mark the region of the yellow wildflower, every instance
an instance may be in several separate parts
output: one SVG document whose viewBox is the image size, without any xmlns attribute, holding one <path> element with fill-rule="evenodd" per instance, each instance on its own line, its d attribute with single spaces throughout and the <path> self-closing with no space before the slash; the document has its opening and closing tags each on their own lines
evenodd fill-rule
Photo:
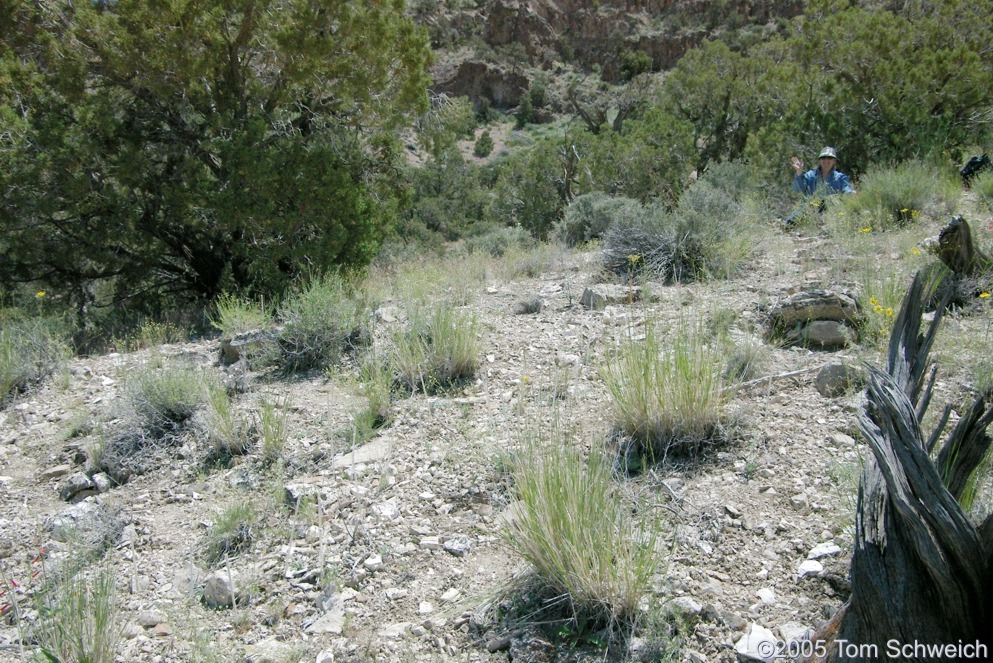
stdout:
<svg viewBox="0 0 993 663">
<path fill-rule="evenodd" d="M 901 213 L 906 214 L 909 210 L 909 209 L 905 207 L 905 208 L 900 209 Z"/>
<path fill-rule="evenodd" d="M 915 219 L 919 219 L 921 216 L 921 212 L 918 210 L 913 210 L 911 213 L 912 218 Z"/>
<path fill-rule="evenodd" d="M 894 313 L 894 309 L 888 306 L 885 310 L 885 315 L 888 317 L 892 317 Z"/>
<path fill-rule="evenodd" d="M 872 232 L 872 228 L 867 226 L 860 229 L 858 232 L 862 234 L 870 233 Z"/>
<path fill-rule="evenodd" d="M 882 306 L 878 305 L 877 304 L 874 308 L 874 311 L 877 313 L 883 313 L 884 310 Z"/>
<path fill-rule="evenodd" d="M 43 298 L 45 297 L 47 293 L 43 290 L 39 290 L 36 294 L 36 298 Z"/>
<path fill-rule="evenodd" d="M 981 292 L 979 296 L 980 298 L 985 299 L 990 298 L 991 294 L 988 292 Z"/>
<path fill-rule="evenodd" d="M 878 300 L 874 297 L 870 297 L 869 302 L 870 306 L 877 306 L 878 304 Z"/>
<path fill-rule="evenodd" d="M 911 253 L 916 256 L 918 256 L 922 253 L 920 249 L 916 247 L 911 248 Z"/>
<path fill-rule="evenodd" d="M 521 382 L 524 384 L 528 384 L 531 382 L 531 378 L 529 376 L 525 375 L 521 377 Z"/>
</svg>

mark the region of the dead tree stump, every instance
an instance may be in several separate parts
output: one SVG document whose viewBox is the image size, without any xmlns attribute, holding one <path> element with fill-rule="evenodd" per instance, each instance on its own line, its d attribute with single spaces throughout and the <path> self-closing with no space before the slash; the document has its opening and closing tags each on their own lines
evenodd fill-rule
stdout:
<svg viewBox="0 0 993 663">
<path fill-rule="evenodd" d="M 939 258 L 956 276 L 975 276 L 988 270 L 993 266 L 993 260 L 979 249 L 975 244 L 971 229 L 965 219 L 960 216 L 953 216 L 949 224 L 939 233 Z"/>
<path fill-rule="evenodd" d="M 928 407 L 936 373 L 928 364 L 928 355 L 945 306 L 939 307 L 927 333 L 919 333 L 926 296 L 925 279 L 919 273 L 905 296 L 890 342 L 887 372 L 870 367 L 866 405 L 859 418 L 861 431 L 873 453 L 863 472 L 858 494 L 855 548 L 851 563 L 851 594 L 849 600 L 815 637 L 819 661 L 913 660 L 918 661 L 948 660 L 947 652 L 935 646 L 984 646 L 973 660 L 985 660 L 993 650 L 993 513 L 977 528 L 957 502 L 991 443 L 986 431 L 993 418 L 993 409 L 981 396 L 947 436 L 935 463 L 930 458 L 950 416 L 949 407 L 933 433 L 925 437 L 920 423 Z M 899 649 L 920 644 L 924 649 Z"/>
</svg>

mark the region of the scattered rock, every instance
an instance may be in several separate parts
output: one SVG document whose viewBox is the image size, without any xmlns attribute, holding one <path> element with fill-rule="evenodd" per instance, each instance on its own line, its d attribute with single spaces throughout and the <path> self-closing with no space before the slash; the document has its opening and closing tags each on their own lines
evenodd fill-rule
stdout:
<svg viewBox="0 0 993 663">
<path fill-rule="evenodd" d="M 842 548 L 832 542 L 825 542 L 816 546 L 808 552 L 807 559 L 812 560 L 820 559 L 824 557 L 833 556 L 842 552 Z"/>
<path fill-rule="evenodd" d="M 806 513 L 809 509 L 809 501 L 807 495 L 802 493 L 798 493 L 790 498 L 790 503 L 793 508 L 799 512 Z"/>
<path fill-rule="evenodd" d="M 137 620 L 138 624 L 147 629 L 168 621 L 167 617 L 164 613 L 154 610 L 145 610 L 138 613 Z"/>
<path fill-rule="evenodd" d="M 488 652 L 493 653 L 500 651 L 505 651 L 509 649 L 511 645 L 511 638 L 505 635 L 492 638 L 487 641 L 485 646 Z"/>
<path fill-rule="evenodd" d="M 384 565 L 382 557 L 376 553 L 368 557 L 363 563 L 363 565 L 369 572 L 374 573 L 380 570 Z"/>
<path fill-rule="evenodd" d="M 313 635 L 329 634 L 338 635 L 342 634 L 346 618 L 342 602 L 339 602 L 334 605 L 326 612 L 318 617 L 304 629 L 306 632 Z"/>
<path fill-rule="evenodd" d="M 777 639 L 773 632 L 757 624 L 751 624 L 743 637 L 735 643 L 735 650 L 741 659 L 769 662 L 773 661 L 776 650 Z"/>
<path fill-rule="evenodd" d="M 797 622 L 788 622 L 779 626 L 778 629 L 782 640 L 787 643 L 792 643 L 803 642 L 809 640 L 812 633 L 811 629 Z"/>
<path fill-rule="evenodd" d="M 466 536 L 459 536 L 447 539 L 444 544 L 445 551 L 457 557 L 462 557 L 470 551 L 471 547 L 471 541 Z"/>
<path fill-rule="evenodd" d="M 68 502 L 72 501 L 77 502 L 88 496 L 96 493 L 96 486 L 89 476 L 82 472 L 77 472 L 65 478 L 60 484 L 59 493 L 61 500 Z"/>
<path fill-rule="evenodd" d="M 820 394 L 827 398 L 833 398 L 844 395 L 861 388 L 864 384 L 865 377 L 862 371 L 854 367 L 839 363 L 826 365 L 820 369 L 815 380 L 815 387 Z"/>
<path fill-rule="evenodd" d="M 238 573 L 232 570 L 219 570 L 208 575 L 205 581 L 203 599 L 207 606 L 215 609 L 232 607 L 243 600 L 243 596 L 238 591 L 238 583 L 239 577 Z"/>
<path fill-rule="evenodd" d="M 543 310 L 544 304 L 540 298 L 533 298 L 533 299 L 515 304 L 513 308 L 513 314 L 518 315 L 535 314 L 539 313 Z"/>
<path fill-rule="evenodd" d="M 672 602 L 672 605 L 682 614 L 687 617 L 695 617 L 700 615 L 703 611 L 703 605 L 689 596 L 676 597 Z"/>
<path fill-rule="evenodd" d="M 810 576 L 819 576 L 823 574 L 824 570 L 823 565 L 815 560 L 809 559 L 804 561 L 798 566 L 797 573 L 799 578 L 802 578 Z"/>
<path fill-rule="evenodd" d="M 400 622 L 379 630 L 378 634 L 382 637 L 390 639 L 400 639 L 406 636 L 412 625 L 412 622 Z"/>
<path fill-rule="evenodd" d="M 39 477 L 39 481 L 48 481 L 61 478 L 69 474 L 72 470 L 71 466 L 66 464 L 62 464 L 47 469 L 42 472 Z"/>
<path fill-rule="evenodd" d="M 756 594 L 763 604 L 771 605 L 776 603 L 776 596 L 774 590 L 770 588 L 762 588 L 757 591 Z"/>
</svg>

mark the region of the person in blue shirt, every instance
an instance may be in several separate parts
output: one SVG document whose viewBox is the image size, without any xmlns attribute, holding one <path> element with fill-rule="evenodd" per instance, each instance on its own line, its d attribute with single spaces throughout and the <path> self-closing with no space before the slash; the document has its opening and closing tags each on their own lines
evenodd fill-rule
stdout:
<svg viewBox="0 0 993 663">
<path fill-rule="evenodd" d="M 806 195 L 814 195 L 819 193 L 827 195 L 838 193 L 855 193 L 847 175 L 837 170 L 837 155 L 834 147 L 824 147 L 821 151 L 818 158 L 818 167 L 805 172 L 802 161 L 796 156 L 792 157 L 791 164 L 795 171 L 793 189 Z"/>
</svg>

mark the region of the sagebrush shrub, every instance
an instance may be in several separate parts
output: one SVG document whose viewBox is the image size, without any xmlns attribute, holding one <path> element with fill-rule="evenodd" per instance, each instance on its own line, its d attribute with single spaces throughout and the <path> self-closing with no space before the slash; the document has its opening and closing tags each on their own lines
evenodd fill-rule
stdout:
<svg viewBox="0 0 993 663">
<path fill-rule="evenodd" d="M 579 196 L 565 209 L 563 219 L 555 226 L 552 238 L 569 246 L 573 246 L 596 239 L 601 239 L 611 224 L 633 216 L 638 216 L 642 214 L 641 206 L 637 201 L 623 197 L 612 197 L 599 191 Z"/>
<path fill-rule="evenodd" d="M 299 371 L 326 367 L 337 362 L 346 351 L 365 342 L 369 335 L 367 308 L 344 277 L 329 273 L 312 279 L 292 292 L 279 307 L 278 317 L 283 326 L 277 339 L 282 350 L 284 367 L 289 371 Z"/>
<path fill-rule="evenodd" d="M 753 255 L 756 240 L 752 231 L 751 220 L 742 203 L 734 198 L 726 187 L 718 186 L 703 178 L 686 190 L 674 210 L 669 211 L 659 204 L 625 208 L 623 217 L 616 220 L 604 235 L 604 264 L 609 271 L 626 276 L 641 274 L 668 282 L 677 282 L 721 276 L 730 277 Z"/>
<path fill-rule="evenodd" d="M 230 338 L 242 333 L 264 329 L 272 322 L 272 312 L 263 300 L 256 302 L 249 301 L 228 293 L 220 296 L 213 303 L 214 312 L 210 317 L 210 323 L 221 332 L 223 337 Z"/>
<path fill-rule="evenodd" d="M 835 219 L 849 230 L 867 228 L 874 230 L 885 230 L 919 222 L 926 217 L 940 217 L 954 212 L 960 193 L 960 185 L 954 174 L 922 161 L 914 160 L 870 170 L 858 182 L 856 195 L 844 195 L 840 199 L 842 215 L 829 214 L 829 218 Z"/>
</svg>

